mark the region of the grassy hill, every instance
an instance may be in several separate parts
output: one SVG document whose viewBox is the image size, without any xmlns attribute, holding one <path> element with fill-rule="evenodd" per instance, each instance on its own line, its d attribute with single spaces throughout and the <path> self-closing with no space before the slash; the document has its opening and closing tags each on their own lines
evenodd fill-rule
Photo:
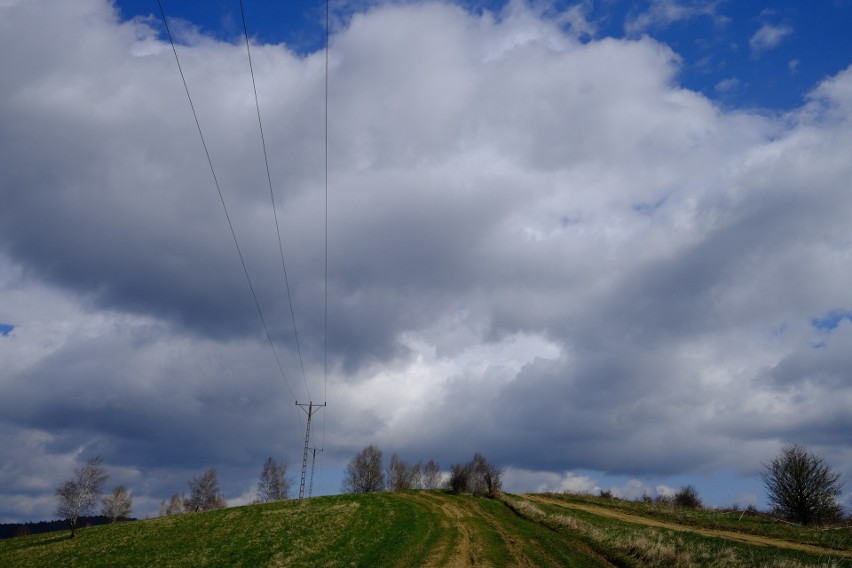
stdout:
<svg viewBox="0 0 852 568">
<path fill-rule="evenodd" d="M 82 529 L 74 540 L 65 532 L 15 538 L 0 542 L 0 566 L 370 566 L 574 566 L 578 567 L 615 566 L 767 566 L 787 568 L 810 566 L 852 566 L 852 536 L 849 529 L 826 531 L 794 527 L 759 518 L 708 511 L 686 512 L 609 499 L 560 495 L 506 495 L 497 500 L 454 495 L 438 491 L 320 497 L 303 502 L 287 501 Z"/>
</svg>

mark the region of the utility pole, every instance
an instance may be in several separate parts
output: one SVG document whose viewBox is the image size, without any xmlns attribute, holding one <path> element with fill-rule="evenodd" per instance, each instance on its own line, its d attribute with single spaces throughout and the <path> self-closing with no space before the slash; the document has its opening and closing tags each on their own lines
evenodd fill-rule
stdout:
<svg viewBox="0 0 852 568">
<path fill-rule="evenodd" d="M 302 408 L 307 414 L 307 419 L 306 434 L 304 448 L 299 495 L 299 501 L 303 501 L 306 479 L 307 461 L 308 457 L 311 422 L 314 412 L 326 406 L 326 403 L 314 405 L 311 400 L 308 404 L 300 403 L 296 400 L 296 405 Z"/>
<path fill-rule="evenodd" d="M 324 450 L 315 447 L 311 449 L 313 453 L 310 481 L 308 494 L 309 498 L 312 496 L 313 484 L 314 476 L 316 461 L 317 452 L 321 452 Z"/>
</svg>

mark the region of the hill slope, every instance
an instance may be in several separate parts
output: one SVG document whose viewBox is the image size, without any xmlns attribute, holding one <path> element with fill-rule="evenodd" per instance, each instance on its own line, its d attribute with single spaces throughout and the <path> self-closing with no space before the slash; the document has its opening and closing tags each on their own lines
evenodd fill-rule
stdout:
<svg viewBox="0 0 852 568">
<path fill-rule="evenodd" d="M 708 513 L 686 516 L 673 512 L 643 510 L 641 505 L 607 500 L 552 495 L 506 496 L 497 501 L 430 491 L 412 492 L 314 498 L 302 504 L 289 501 L 82 529 L 76 539 L 67 539 L 67 532 L 16 538 L 0 543 L 0 566 L 181 566 L 196 565 L 247 566 L 779 566 L 852 566 L 849 530 L 819 533 L 798 528 L 764 526 L 757 521 Z"/>
</svg>

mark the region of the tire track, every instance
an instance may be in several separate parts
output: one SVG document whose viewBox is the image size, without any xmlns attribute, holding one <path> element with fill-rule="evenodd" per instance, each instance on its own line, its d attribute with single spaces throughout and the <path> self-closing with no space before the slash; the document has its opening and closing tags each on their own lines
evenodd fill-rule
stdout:
<svg viewBox="0 0 852 568">
<path fill-rule="evenodd" d="M 444 499 L 433 493 L 423 493 L 407 495 L 402 497 L 420 505 L 429 510 L 439 523 L 441 532 L 440 539 L 433 552 L 427 558 L 424 566 L 428 568 L 465 568 L 478 565 L 472 542 L 472 533 L 470 528 L 464 521 L 462 517 L 467 515 L 466 511 L 450 500 Z M 458 540 L 454 544 L 452 536 L 458 536 Z"/>
</svg>

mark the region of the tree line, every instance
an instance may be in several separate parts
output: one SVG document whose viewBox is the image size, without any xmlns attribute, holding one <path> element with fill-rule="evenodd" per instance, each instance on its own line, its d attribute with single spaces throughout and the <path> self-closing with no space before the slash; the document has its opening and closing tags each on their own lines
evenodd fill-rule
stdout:
<svg viewBox="0 0 852 568">
<path fill-rule="evenodd" d="M 344 472 L 342 487 L 343 493 L 368 493 L 382 491 L 402 491 L 414 489 L 433 489 L 444 487 L 456 493 L 468 493 L 492 497 L 502 490 L 503 469 L 490 464 L 483 455 L 477 452 L 469 463 L 461 464 L 453 464 L 446 476 L 443 475 L 437 462 L 431 458 L 428 462 L 407 463 L 394 452 L 386 471 L 382 467 L 383 452 L 376 446 L 371 444 L 356 454 L 348 464 Z"/>
<path fill-rule="evenodd" d="M 67 522 L 71 532 L 70 537 L 75 537 L 80 520 L 91 514 L 100 502 L 101 515 L 113 523 L 122 520 L 129 520 L 132 509 L 132 493 L 121 484 L 110 493 L 102 496 L 104 486 L 109 477 L 101 457 L 95 457 L 88 460 L 82 467 L 75 469 L 72 477 L 64 482 L 55 492 L 58 502 L 56 513 Z M 178 492 L 160 503 L 160 516 L 220 509 L 226 506 L 224 494 L 220 491 L 216 469 L 212 467 L 201 475 L 190 480 L 188 497 Z M 256 503 L 287 499 L 293 481 L 287 476 L 287 464 L 269 457 L 264 463 L 257 489 Z"/>
</svg>

